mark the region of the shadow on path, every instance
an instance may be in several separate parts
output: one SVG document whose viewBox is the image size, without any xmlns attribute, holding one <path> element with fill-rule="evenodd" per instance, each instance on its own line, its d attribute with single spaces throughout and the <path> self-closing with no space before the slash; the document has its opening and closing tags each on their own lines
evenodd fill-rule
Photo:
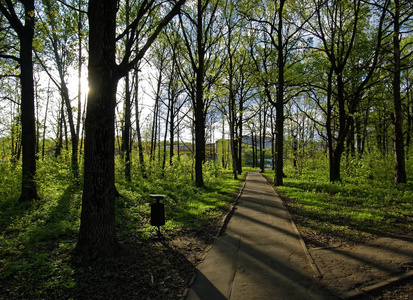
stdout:
<svg viewBox="0 0 413 300">
<path fill-rule="evenodd" d="M 263 176 L 257 172 L 252 172 L 247 175 L 245 188 L 241 196 L 223 235 L 217 238 L 205 259 L 199 266 L 196 279 L 186 299 L 329 299 L 336 299 L 321 284 L 314 279 L 315 275 L 298 236 L 292 226 L 290 217 L 281 200 L 274 192 Z"/>
</svg>

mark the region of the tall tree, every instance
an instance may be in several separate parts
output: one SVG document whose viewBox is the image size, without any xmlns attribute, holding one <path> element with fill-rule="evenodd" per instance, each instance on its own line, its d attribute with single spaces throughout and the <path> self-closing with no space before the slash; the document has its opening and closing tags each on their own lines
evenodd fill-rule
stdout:
<svg viewBox="0 0 413 300">
<path fill-rule="evenodd" d="M 135 18 L 117 38 L 116 34 L 116 20 L 118 5 L 118 0 L 101 1 L 97 0 L 90 0 L 88 8 L 89 24 L 89 90 L 85 129 L 84 180 L 80 231 L 76 251 L 80 254 L 88 256 L 99 254 L 107 256 L 114 256 L 119 248 L 115 232 L 115 194 L 114 171 L 114 124 L 117 83 L 122 78 L 137 65 L 160 32 L 179 11 L 185 0 L 181 0 L 175 3 L 163 3 L 167 5 L 168 13 L 162 17 L 158 14 L 159 22 L 147 24 L 147 17 L 166 8 L 154 1 L 141 1 L 139 8 L 139 12 Z M 116 41 L 121 39 L 129 33 L 129 42 L 125 49 L 124 55 L 117 65 L 116 60 Z M 145 38 L 143 41 L 138 39 L 142 24 L 146 24 Z"/>
<path fill-rule="evenodd" d="M 71 145 L 72 146 L 71 161 L 72 172 L 77 181 L 79 174 L 78 149 L 79 141 L 79 128 L 76 124 L 68 87 L 66 81 L 68 74 L 68 67 L 74 60 L 74 56 L 71 52 L 74 45 L 77 39 L 74 34 L 76 29 L 71 26 L 74 17 L 70 12 L 61 7 L 59 3 L 48 0 L 43 0 L 48 26 L 45 26 L 46 34 L 50 43 L 50 47 L 52 51 L 52 59 L 58 72 L 59 80 L 55 79 L 51 73 L 48 70 L 45 63 L 41 62 L 42 65 L 59 90 L 64 104 L 62 107 L 62 120 L 63 122 L 64 111 L 63 109 L 65 108 L 69 125 Z M 81 107 L 79 106 L 77 111 L 81 111 Z M 62 26 L 58 27 L 60 23 Z"/>
<path fill-rule="evenodd" d="M 219 50 L 218 43 L 222 34 L 217 26 L 220 26 L 217 20 L 219 16 L 218 6 L 220 0 L 196 0 L 196 10 L 192 9 L 183 12 L 180 16 L 180 23 L 184 41 L 187 51 L 185 58 L 189 63 L 191 69 L 180 67 L 180 74 L 189 95 L 192 101 L 194 113 L 195 141 L 196 146 L 195 153 L 195 182 L 198 187 L 204 186 L 203 171 L 203 166 L 206 157 L 205 152 L 206 140 L 205 142 L 206 122 L 206 117 L 212 98 L 207 96 L 211 90 L 211 85 L 215 82 L 220 71 L 220 67 L 218 63 L 219 55 Z"/>
<path fill-rule="evenodd" d="M 362 33 L 368 26 L 368 6 L 360 0 L 338 0 L 327 2 L 315 0 L 314 2 L 316 9 L 316 15 L 309 24 L 310 30 L 317 40 L 315 44 L 318 51 L 325 54 L 315 59 L 326 56 L 328 63 L 313 63 L 324 68 L 324 82 L 319 86 L 311 83 L 312 88 L 320 88 L 325 91 L 325 105 L 318 102 L 319 106 L 325 114 L 325 125 L 329 151 L 330 181 L 337 181 L 341 179 L 340 170 L 342 155 L 345 149 L 346 138 L 353 120 L 353 116 L 358 109 L 367 85 L 371 79 L 378 64 L 382 37 L 383 14 L 379 15 L 379 23 L 376 31 L 372 33 L 370 38 L 362 41 Z M 352 73 L 351 63 L 354 56 L 363 47 L 366 54 L 358 59 L 357 73 Z M 313 83 L 320 81 L 312 77 Z M 352 79 L 357 77 L 357 82 Z"/>
<path fill-rule="evenodd" d="M 140 165 L 139 166 L 142 176 L 145 178 L 147 177 L 145 167 L 142 138 L 141 134 L 140 119 L 139 98 L 139 64 L 134 70 L 135 86 L 134 84 L 135 89 L 134 93 L 135 115 L 135 123 L 137 139 L 139 157 L 139 161 Z"/>
<path fill-rule="evenodd" d="M 276 135 L 275 158 L 275 172 L 274 183 L 277 185 L 283 185 L 283 180 L 284 174 L 283 170 L 284 134 L 284 106 L 294 95 L 291 91 L 292 87 L 297 79 L 292 77 L 294 67 L 302 60 L 302 51 L 297 51 L 303 43 L 303 26 L 306 24 L 309 17 L 303 13 L 306 9 L 305 4 L 297 1 L 290 3 L 285 0 L 271 0 L 262 2 L 249 10 L 253 13 L 245 13 L 249 18 L 252 23 L 252 29 L 259 32 L 262 37 L 257 46 L 262 50 L 257 52 L 262 54 L 261 65 L 257 65 L 258 70 L 262 73 L 260 77 L 263 82 L 267 99 L 276 109 L 275 129 Z M 275 100 L 273 95 L 275 89 Z"/>
<path fill-rule="evenodd" d="M 131 180 L 131 140 L 130 136 L 131 125 L 132 103 L 130 82 L 129 71 L 125 76 L 125 83 L 124 114 L 123 112 L 124 124 L 122 134 L 122 138 L 121 149 L 122 157 L 124 161 L 125 167 L 124 171 L 125 179 L 130 182 Z M 126 27 L 130 25 L 130 1 L 126 0 L 123 8 Z M 125 40 L 125 46 L 127 46 L 129 42 L 129 38 L 130 33 L 127 33 L 124 38 Z"/>
<path fill-rule="evenodd" d="M 412 46 L 412 42 L 401 41 L 411 36 L 413 21 L 413 4 L 411 1 L 401 0 L 393 0 L 388 7 L 384 6 L 384 11 L 387 7 L 390 21 L 393 25 L 392 32 L 392 40 L 391 61 L 393 66 L 392 75 L 392 84 L 393 104 L 394 114 L 393 118 L 394 140 L 395 170 L 395 183 L 398 184 L 407 182 L 405 159 L 403 123 L 403 115 L 401 91 L 401 73 L 406 67 L 405 61 L 413 54 Z"/>
<path fill-rule="evenodd" d="M 10 0 L 5 0 L 0 2 L 0 11 L 6 18 L 18 37 L 20 46 L 19 52 L 20 56 L 18 58 L 9 55 L 8 57 L 14 60 L 20 65 L 21 95 L 21 111 L 22 133 L 22 161 L 22 189 L 19 200 L 26 201 L 37 199 L 38 197 L 35 178 L 36 172 L 36 133 L 34 101 L 33 66 L 33 60 L 32 56 L 35 25 L 35 11 L 34 0 L 29 0 L 21 1 L 17 6 Z M 17 9 L 22 6 L 23 14 L 19 16 Z"/>
<path fill-rule="evenodd" d="M 251 94 L 251 62 L 245 43 L 248 38 L 245 30 L 246 24 L 246 20 L 240 16 L 237 12 L 238 7 L 236 1 L 226 1 L 224 8 L 223 6 L 225 30 L 226 34 L 224 39 L 225 49 L 225 61 L 222 81 L 227 95 L 222 100 L 224 101 L 221 106 L 221 111 L 225 114 L 228 121 L 230 137 L 233 173 L 235 178 L 242 173 L 242 143 L 244 107 Z"/>
</svg>

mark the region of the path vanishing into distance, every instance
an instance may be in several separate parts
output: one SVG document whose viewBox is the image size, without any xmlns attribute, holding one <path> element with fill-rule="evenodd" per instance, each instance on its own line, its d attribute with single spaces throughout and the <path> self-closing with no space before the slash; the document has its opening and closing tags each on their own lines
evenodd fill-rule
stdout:
<svg viewBox="0 0 413 300">
<path fill-rule="evenodd" d="M 245 186 L 223 234 L 218 237 L 204 259 L 198 267 L 196 278 L 186 298 L 187 300 L 202 299 L 232 299 L 236 300 L 245 299 L 337 299 L 318 283 L 315 272 L 297 230 L 280 198 L 274 191 L 272 187 L 259 172 L 251 172 L 247 174 Z"/>
</svg>

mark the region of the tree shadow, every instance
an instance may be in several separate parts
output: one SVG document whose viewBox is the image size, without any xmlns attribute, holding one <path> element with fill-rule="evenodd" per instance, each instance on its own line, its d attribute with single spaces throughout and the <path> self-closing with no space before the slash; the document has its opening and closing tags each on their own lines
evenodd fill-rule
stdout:
<svg viewBox="0 0 413 300">
<path fill-rule="evenodd" d="M 363 209 L 368 206 L 361 200 L 354 199 L 350 202 L 344 202 L 333 207 L 327 203 L 334 201 L 333 197 L 335 193 L 339 193 L 344 191 L 344 187 L 336 186 L 329 197 L 322 189 L 323 184 L 319 184 L 315 182 L 301 184 L 301 183 L 288 182 L 284 186 L 300 190 L 304 192 L 313 190 L 324 194 L 325 201 L 321 201 L 308 204 L 309 209 L 304 210 L 297 200 L 284 196 L 282 198 L 288 209 L 298 223 L 311 230 L 325 235 L 329 235 L 345 241 L 352 241 L 357 242 L 362 241 L 364 236 L 389 237 L 395 237 L 406 234 L 410 235 L 413 233 L 409 229 L 410 222 L 409 221 L 410 216 L 399 214 L 396 218 L 393 211 L 385 205 L 374 207 L 366 211 Z M 329 246 L 320 241 L 308 239 L 308 241 L 318 247 Z M 357 210 L 361 214 L 366 213 L 373 217 L 364 219 L 358 217 Z M 329 188 L 331 185 L 326 184 Z"/>
<path fill-rule="evenodd" d="M 5 237 L 13 236 L 13 230 L 8 228 L 11 224 L 15 222 L 21 216 L 34 210 L 32 201 L 18 201 L 18 195 L 14 198 L 10 199 L 3 199 L 0 203 L 0 231 L 4 233 Z"/>
<path fill-rule="evenodd" d="M 121 244 L 121 250 L 118 257 L 112 258 L 103 258 L 92 261 L 85 261 L 75 257 L 72 258 L 71 265 L 74 270 L 73 276 L 75 284 L 73 288 L 67 291 L 70 298 L 79 299 L 178 299 L 182 297 L 189 281 L 195 271 L 194 265 L 183 255 L 172 246 L 168 240 L 159 241 L 155 240 L 140 241 L 136 240 Z"/>
</svg>

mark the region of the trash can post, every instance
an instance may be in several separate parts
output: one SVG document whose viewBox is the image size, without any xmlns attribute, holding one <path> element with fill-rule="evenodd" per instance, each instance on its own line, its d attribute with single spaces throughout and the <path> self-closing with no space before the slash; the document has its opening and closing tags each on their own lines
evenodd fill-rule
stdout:
<svg viewBox="0 0 413 300">
<path fill-rule="evenodd" d="M 165 198 L 165 195 L 159 194 L 151 194 L 150 196 L 151 198 L 156 200 L 156 202 L 150 204 L 151 208 L 151 225 L 157 227 L 157 237 L 159 238 L 163 237 L 162 236 L 160 229 L 160 225 L 161 226 L 165 225 L 165 212 L 164 208 L 165 204 L 160 202 L 160 200 Z"/>
</svg>

